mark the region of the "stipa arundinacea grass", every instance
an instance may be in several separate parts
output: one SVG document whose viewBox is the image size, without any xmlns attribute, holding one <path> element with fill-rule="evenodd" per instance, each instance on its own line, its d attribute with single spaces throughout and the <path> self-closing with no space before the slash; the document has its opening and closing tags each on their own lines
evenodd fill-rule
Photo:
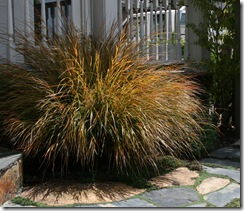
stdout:
<svg viewBox="0 0 244 211">
<path fill-rule="evenodd" d="M 12 143 L 26 154 L 32 156 L 41 155 L 46 166 L 55 165 L 57 159 L 61 160 L 62 171 L 67 170 L 71 162 L 80 163 L 82 167 L 89 167 L 94 168 L 98 164 L 114 167 L 119 171 L 125 171 L 132 168 L 138 169 L 142 167 L 151 166 L 156 170 L 155 158 L 157 155 L 170 154 L 177 156 L 183 153 L 191 151 L 191 144 L 198 141 L 201 132 L 200 119 L 202 107 L 198 98 L 199 86 L 184 76 L 158 70 L 158 65 L 150 64 L 134 49 L 139 49 L 134 44 L 129 42 L 125 32 L 116 33 L 112 28 L 110 32 L 104 39 L 98 39 L 91 35 L 81 34 L 71 28 L 65 37 L 59 37 L 44 44 L 40 42 L 39 47 L 24 37 L 21 37 L 23 45 L 18 45 L 17 50 L 25 55 L 26 63 L 24 67 L 9 63 L 0 66 L 1 71 L 0 94 L 0 114 L 3 121 L 4 132 L 10 136 Z"/>
</svg>

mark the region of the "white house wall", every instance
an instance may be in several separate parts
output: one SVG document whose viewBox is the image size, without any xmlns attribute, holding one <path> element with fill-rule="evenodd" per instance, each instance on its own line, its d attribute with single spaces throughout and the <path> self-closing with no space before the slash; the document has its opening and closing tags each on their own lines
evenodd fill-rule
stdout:
<svg viewBox="0 0 244 211">
<path fill-rule="evenodd" d="M 92 19 L 91 21 L 92 15 L 92 4 L 91 0 L 84 0 L 80 1 L 81 3 L 81 9 L 79 15 L 77 14 L 80 18 L 81 16 L 81 30 L 86 33 L 89 34 L 90 34 L 92 26 Z"/>
<path fill-rule="evenodd" d="M 6 41 L 7 37 L 7 0 L 1 0 L 0 3 L 0 60 L 7 57 L 7 47 L 6 49 L 7 39 Z"/>
<path fill-rule="evenodd" d="M 72 15 L 72 20 L 75 27 L 79 30 L 82 28 L 81 11 L 81 5 L 84 0 L 73 0 L 71 1 Z"/>
<path fill-rule="evenodd" d="M 198 41 L 198 37 L 197 36 L 191 29 L 187 29 L 188 32 L 186 40 L 187 43 L 186 48 L 189 48 L 185 50 L 188 52 L 188 59 L 199 61 L 200 61 L 203 59 L 208 59 L 209 57 L 209 52 L 200 46 L 195 44 L 196 41 Z M 187 13 L 188 17 L 188 23 L 192 23 L 198 26 L 201 21 L 202 23 L 203 19 L 202 13 L 200 10 L 196 10 L 192 4 L 189 4 L 188 6 L 188 10 L 191 11 Z M 207 37 L 207 33 L 206 31 L 206 35 Z"/>
<path fill-rule="evenodd" d="M 98 36 L 104 36 L 109 30 L 113 22 L 117 21 L 118 19 L 118 10 L 117 12 L 118 5 L 118 1 L 116 0 L 92 0 L 92 13 L 93 11 L 92 18 L 92 29 L 94 34 Z M 103 32 L 103 34 L 100 33 Z"/>
<path fill-rule="evenodd" d="M 26 31 L 28 25 L 29 27 L 29 32 L 32 27 L 32 31 L 33 33 L 34 21 L 34 10 L 33 1 L 31 0 L 12 0 L 12 10 L 13 22 L 9 24 L 12 24 L 14 31 L 13 37 L 14 41 L 17 41 L 17 37 L 16 35 L 17 33 L 21 33 L 26 36 Z M 1 0 L 0 3 L 0 59 L 6 59 L 8 56 L 7 52 L 9 51 L 8 43 L 8 22 L 7 18 L 8 16 L 8 3 L 7 5 L 8 0 Z M 15 63 L 16 62 L 23 62 L 23 57 L 15 52 L 13 54 Z M 26 22 L 26 15 L 25 17 L 26 12 L 29 14 L 30 18 L 29 19 L 29 23 Z M 26 8 L 26 2 L 29 6 Z M 28 7 L 28 13 L 26 9 L 27 10 Z"/>
</svg>

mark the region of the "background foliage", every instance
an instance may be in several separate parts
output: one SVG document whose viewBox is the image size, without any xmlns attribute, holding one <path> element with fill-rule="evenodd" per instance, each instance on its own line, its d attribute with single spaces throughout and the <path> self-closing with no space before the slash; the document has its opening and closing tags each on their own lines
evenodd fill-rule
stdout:
<svg viewBox="0 0 244 211">
<path fill-rule="evenodd" d="M 210 52 L 210 61 L 205 61 L 211 78 L 211 84 L 208 90 L 210 94 L 210 100 L 214 107 L 217 114 L 223 116 L 219 123 L 223 130 L 234 125 L 235 125 L 234 118 L 234 83 L 240 72 L 240 6 L 240 2 L 236 0 L 213 1 L 205 0 L 191 0 L 195 7 L 195 8 L 201 11 L 203 15 L 203 20 L 199 25 L 189 24 L 188 25 L 199 38 L 196 44 L 200 45 L 205 48 Z"/>
</svg>

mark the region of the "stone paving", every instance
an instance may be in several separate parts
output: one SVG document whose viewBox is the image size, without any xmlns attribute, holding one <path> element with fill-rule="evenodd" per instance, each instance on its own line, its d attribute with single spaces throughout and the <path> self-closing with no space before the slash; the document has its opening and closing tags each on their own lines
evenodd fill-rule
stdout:
<svg viewBox="0 0 244 211">
<path fill-rule="evenodd" d="M 211 175 L 200 183 L 196 188 L 194 185 L 182 185 L 180 184 L 162 188 L 144 193 L 128 199 L 116 202 L 95 204 L 83 205 L 75 206 L 78 207 L 127 207 L 206 207 L 210 206 L 217 207 L 223 207 L 234 199 L 236 198 L 240 199 L 240 162 L 236 162 L 236 160 L 240 159 L 240 145 L 227 147 L 215 151 L 211 154 L 211 158 L 202 159 L 203 171 L 205 171 Z M 3 207 L 21 207 L 9 201 L 3 204 Z M 206 164 L 208 163 L 213 165 Z"/>
</svg>

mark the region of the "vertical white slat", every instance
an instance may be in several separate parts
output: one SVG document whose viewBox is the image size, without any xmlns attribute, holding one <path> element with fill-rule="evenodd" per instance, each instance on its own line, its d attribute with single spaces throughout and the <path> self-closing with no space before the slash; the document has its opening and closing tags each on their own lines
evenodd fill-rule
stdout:
<svg viewBox="0 0 244 211">
<path fill-rule="evenodd" d="M 171 8 L 172 10 L 171 2 L 169 2 L 168 7 L 169 17 L 168 15 L 169 19 L 168 21 L 169 33 L 169 39 L 173 38 L 172 37 L 172 12 Z"/>
<path fill-rule="evenodd" d="M 15 47 L 13 36 L 14 36 L 14 32 L 13 19 L 13 15 L 12 0 L 8 0 L 7 3 L 7 25 L 8 39 L 7 54 L 7 58 L 9 61 L 14 63 L 15 61 L 14 55 Z"/>
<path fill-rule="evenodd" d="M 45 0 L 41 0 L 41 27 L 42 41 L 45 45 L 46 41 L 46 32 L 47 34 L 46 25 L 46 13 L 45 4 Z"/>
<path fill-rule="evenodd" d="M 176 58 L 177 60 L 181 60 L 182 58 L 182 51 L 181 40 L 180 25 L 180 13 L 179 0 L 176 0 L 175 4 L 176 12 L 176 23 L 175 21 L 176 27 L 175 26 L 176 30 Z"/>
<path fill-rule="evenodd" d="M 159 2 L 158 1 L 160 0 L 153 0 L 153 5 L 156 12 L 158 5 L 159 7 Z"/>
<path fill-rule="evenodd" d="M 139 20 L 138 13 L 138 9 L 136 9 L 136 42 L 138 45 L 139 41 Z"/>
<path fill-rule="evenodd" d="M 12 4 L 12 0 L 8 0 L 7 8 L 8 10 L 7 15 L 8 19 L 7 17 L 8 21 L 8 33 L 10 40 L 13 40 L 13 34 L 14 30 L 13 25 L 13 11 Z"/>
<path fill-rule="evenodd" d="M 47 29 L 46 27 L 47 33 L 47 37 L 52 37 L 51 32 L 51 28 L 49 22 L 50 24 L 50 20 L 51 14 L 50 13 L 51 9 L 49 8 L 47 8 L 46 13 Z"/>
<path fill-rule="evenodd" d="M 154 28 L 153 25 L 153 1 L 151 0 L 150 3 L 150 36 L 151 42 L 153 39 Z"/>
<path fill-rule="evenodd" d="M 76 21 L 77 19 L 79 20 L 80 18 L 81 24 L 81 30 L 83 30 L 88 36 L 91 32 L 92 26 L 92 7 L 92 1 L 90 0 L 84 0 L 80 3 L 82 8 L 83 5 L 83 9 L 82 11 L 81 9 L 82 13 L 80 15 L 76 13 Z M 112 12 L 108 15 L 111 16 L 111 13 L 116 14 L 116 19 L 115 17 L 114 21 L 118 20 L 117 13 L 117 12 L 113 11 L 115 12 L 110 11 Z M 114 10 L 118 7 L 117 4 L 118 3 L 114 0 L 116 6 L 115 6 Z M 106 3 L 104 2 L 106 6 L 105 7 L 104 9 L 107 10 L 106 8 L 108 3 L 106 1 Z M 106 29 L 108 27 L 107 23 L 106 25 Z M 105 23 L 107 21 L 107 17 L 106 19 Z M 105 10 L 104 13 L 106 14 Z M 110 18 L 109 16 L 108 18 Z M 82 3 L 83 1 L 83 4 Z"/>
<path fill-rule="evenodd" d="M 119 33 L 122 29 L 122 24 L 123 20 L 122 13 L 122 0 L 116 0 L 118 1 L 117 5 L 118 3 L 118 25 Z"/>
<path fill-rule="evenodd" d="M 140 0 L 134 0 L 134 8 L 138 10 L 140 7 Z"/>
<path fill-rule="evenodd" d="M 133 21 L 134 23 L 133 14 L 133 0 L 129 0 L 130 4 L 129 2 L 130 6 L 129 13 L 130 19 L 129 17 L 130 23 L 130 40 L 133 40 L 134 39 L 134 35 L 133 30 L 134 32 L 134 28 Z"/>
<path fill-rule="evenodd" d="M 167 39 L 168 45 L 168 60 L 172 60 L 173 53 L 172 38 L 172 16 L 171 5 L 171 1 L 169 1 L 168 4 L 168 41 Z"/>
<path fill-rule="evenodd" d="M 164 38 L 165 42 L 165 60 L 168 60 L 168 41 L 169 37 L 168 39 L 169 31 L 169 26 L 168 22 L 169 18 L 168 15 L 169 17 L 168 8 L 168 0 L 164 0 L 165 16 L 164 24 L 165 26 L 164 25 L 165 31 L 165 40 Z"/>
<path fill-rule="evenodd" d="M 150 5 L 149 2 L 149 0 L 144 0 L 145 17 L 145 43 L 144 47 L 145 49 L 145 54 L 147 61 L 149 58 L 149 46 L 150 38 L 149 40 L 150 32 L 150 15 L 148 13 L 148 9 Z"/>
<path fill-rule="evenodd" d="M 140 38 L 141 40 L 144 39 L 145 34 L 144 31 L 144 21 L 143 6 L 143 0 L 140 0 Z"/>
<path fill-rule="evenodd" d="M 125 9 L 127 16 L 127 22 L 126 22 L 128 29 L 128 33 L 130 39 L 131 37 L 131 33 L 132 35 L 131 29 L 132 31 L 131 27 L 130 12 L 130 6 L 131 8 L 130 4 L 130 0 L 125 0 Z"/>
<path fill-rule="evenodd" d="M 144 2 L 145 10 L 149 8 L 150 4 L 150 0 L 144 0 Z"/>
<path fill-rule="evenodd" d="M 145 47 L 145 31 L 144 14 L 143 9 L 144 5 L 143 0 L 140 0 L 140 51 L 143 52 L 144 55 Z"/>
<path fill-rule="evenodd" d="M 177 19 L 176 21 L 177 17 L 176 0 L 172 0 L 171 3 L 171 15 L 172 31 L 172 47 L 171 60 L 176 60 L 177 56 L 177 24 L 176 26 Z M 172 9 L 173 8 L 175 9 Z"/>
<path fill-rule="evenodd" d="M 74 7 L 75 3 L 74 5 L 75 0 L 71 0 L 71 20 L 72 24 L 74 24 L 75 27 L 74 21 L 75 19 L 75 5 Z"/>
<path fill-rule="evenodd" d="M 149 1 L 150 0 L 144 0 L 145 17 L 145 35 L 147 38 L 148 39 L 150 32 L 150 25 L 149 20 L 150 22 L 150 16 L 148 16 Z"/>
<path fill-rule="evenodd" d="M 155 59 L 158 60 L 158 49 L 159 47 L 158 38 L 159 40 L 158 35 L 158 30 L 159 32 L 158 27 L 158 20 L 157 16 L 158 17 L 157 13 L 158 7 L 158 0 L 154 0 L 153 2 L 155 14 L 154 12 L 154 22 L 156 23 L 152 24 L 155 26 L 155 32 L 154 36 L 155 44 Z"/>
<path fill-rule="evenodd" d="M 30 11 L 30 2 L 29 0 L 25 0 L 25 7 L 24 11 L 25 15 L 25 31 L 26 43 L 24 44 L 28 44 L 28 42 L 34 41 L 33 38 L 33 34 L 31 34 L 31 26 Z M 24 61 L 26 61 L 26 57 L 23 57 Z"/>
<path fill-rule="evenodd" d="M 163 17 L 163 1 L 161 0 L 159 3 L 159 59 L 163 60 L 165 59 L 164 50 L 164 39 L 163 39 L 164 37 L 163 32 L 164 34 L 163 26 L 164 22 Z"/>
<path fill-rule="evenodd" d="M 89 19 L 87 20 L 86 20 L 83 19 L 85 14 L 84 13 L 82 10 L 82 5 L 84 1 L 85 0 L 71 0 L 71 22 L 74 27 L 79 30 L 82 30 L 83 25 L 84 21 L 88 22 L 87 21 L 89 20 L 90 21 L 88 16 L 84 18 Z M 100 19 L 103 19 L 103 17 L 100 17 Z M 101 10 L 104 8 L 100 8 Z M 102 0 L 98 0 L 100 1 Z"/>
<path fill-rule="evenodd" d="M 155 34 L 153 21 L 154 17 L 154 16 L 153 12 L 154 13 L 153 9 L 154 3 L 153 5 L 153 0 L 150 0 L 150 40 L 149 53 L 150 59 L 155 59 L 156 52 L 155 43 Z"/>
<path fill-rule="evenodd" d="M 188 23 L 188 15 L 189 11 L 188 4 L 188 0 L 184 0 L 184 3 L 186 7 L 186 12 L 185 23 L 185 38 L 184 53 L 184 59 L 187 60 L 189 55 L 189 30 L 187 26 L 186 28 L 186 26 Z"/>
<path fill-rule="evenodd" d="M 56 18 L 56 32 L 58 36 L 62 35 L 62 24 L 61 9 L 60 0 L 56 0 L 56 6 L 57 4 L 56 11 L 57 11 L 56 15 L 57 13 Z"/>
<path fill-rule="evenodd" d="M 30 0 L 25 0 L 25 35 L 27 39 L 30 37 L 31 31 L 31 26 L 30 11 Z"/>
<path fill-rule="evenodd" d="M 138 17 L 139 13 L 140 3 L 139 5 L 140 0 L 134 0 L 134 7 L 136 14 L 136 42 L 138 45 L 139 41 L 139 15 Z"/>
</svg>

